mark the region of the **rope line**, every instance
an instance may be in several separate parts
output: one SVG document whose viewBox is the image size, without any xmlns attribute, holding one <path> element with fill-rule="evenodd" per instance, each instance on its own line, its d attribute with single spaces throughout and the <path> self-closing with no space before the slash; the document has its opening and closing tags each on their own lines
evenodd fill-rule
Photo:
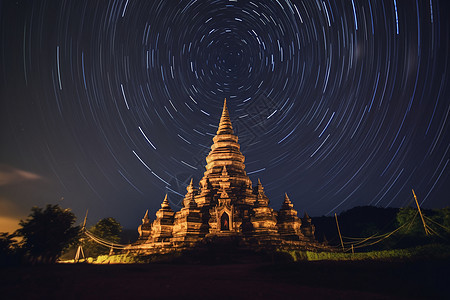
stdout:
<svg viewBox="0 0 450 300">
<path fill-rule="evenodd" d="M 84 231 L 85 235 L 95 242 L 103 246 L 117 250 L 121 250 L 125 249 L 126 245 L 124 245 L 116 243 L 111 242 L 96 236 L 89 231 L 90 230 L 85 229 Z"/>
<path fill-rule="evenodd" d="M 406 223 L 394 230 L 385 234 L 377 235 L 378 233 L 373 234 L 372 236 L 362 238 L 356 237 L 347 237 L 343 236 L 344 239 L 349 240 L 344 242 L 345 245 L 352 245 L 354 249 L 366 247 L 371 246 L 384 240 L 391 236 L 398 231 L 403 228 L 407 226 L 407 232 L 410 231 L 420 211 L 417 211 L 413 217 Z M 425 220 L 434 224 L 438 226 L 447 231 L 450 231 L 450 228 L 443 225 L 428 217 L 424 215 Z M 426 230 L 435 235 L 441 238 L 446 239 L 438 233 L 436 229 L 434 229 L 427 224 L 426 225 Z M 352 251 L 350 247 L 346 249 L 345 248 L 344 252 Z M 376 239 L 376 241 L 372 241 Z"/>
<path fill-rule="evenodd" d="M 447 231 L 450 231 L 450 228 L 438 223 L 432 219 L 426 216 L 425 217 L 426 220 L 431 222 L 441 227 Z"/>
<path fill-rule="evenodd" d="M 404 224 L 396 229 L 392 231 L 378 236 L 375 234 L 367 238 L 349 238 L 355 240 L 360 239 L 362 240 L 356 243 L 349 241 L 351 242 L 346 242 L 346 244 L 353 244 L 353 248 L 356 249 L 371 246 L 380 242 L 386 239 L 404 227 L 408 225 L 408 232 L 411 227 L 414 221 L 418 214 L 418 211 L 411 219 L 409 222 Z M 377 240 L 372 242 L 364 243 L 367 241 L 372 240 L 375 239 L 379 239 Z M 349 248 L 344 251 L 346 252 L 351 251 L 351 248 Z"/>
</svg>

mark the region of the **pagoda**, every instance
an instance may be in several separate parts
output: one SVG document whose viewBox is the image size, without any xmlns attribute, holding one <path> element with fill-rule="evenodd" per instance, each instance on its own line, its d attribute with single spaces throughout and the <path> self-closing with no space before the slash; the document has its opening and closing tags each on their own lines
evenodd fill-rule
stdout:
<svg viewBox="0 0 450 300">
<path fill-rule="evenodd" d="M 128 246 L 126 250 L 148 253 L 167 252 L 179 249 L 190 249 L 201 246 L 216 240 L 238 240 L 244 247 L 262 247 L 273 246 L 278 248 L 319 250 L 328 248 L 317 242 L 314 235 L 315 228 L 306 212 L 301 220 L 287 194 L 279 212 L 269 206 L 269 200 L 259 179 L 255 187 L 245 171 L 244 161 L 245 157 L 241 152 L 237 137 L 234 133 L 225 99 L 217 132 L 213 140 L 210 153 L 206 158 L 206 170 L 197 188 L 192 179 L 187 187 L 187 192 L 182 201 L 182 207 L 180 211 L 174 212 L 169 203 L 166 195 L 163 201 L 154 221 L 150 221 L 147 211 L 138 229 L 139 235 L 137 242 Z"/>
</svg>

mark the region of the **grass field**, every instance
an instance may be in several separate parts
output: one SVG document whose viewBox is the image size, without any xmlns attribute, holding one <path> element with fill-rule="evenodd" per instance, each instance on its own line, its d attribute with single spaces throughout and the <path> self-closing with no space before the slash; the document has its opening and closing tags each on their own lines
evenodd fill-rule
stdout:
<svg viewBox="0 0 450 300">
<path fill-rule="evenodd" d="M 291 257 L 293 261 L 301 261 L 303 260 L 310 261 L 333 260 L 331 261 L 379 260 L 387 261 L 392 260 L 415 260 L 422 259 L 420 260 L 433 259 L 450 259 L 450 246 L 441 244 L 431 244 L 429 245 L 419 246 L 411 248 L 363 252 L 357 252 L 353 253 L 347 250 L 345 253 L 339 252 L 323 252 L 301 251 L 287 251 Z"/>
<path fill-rule="evenodd" d="M 231 263 L 229 262 L 240 263 L 250 260 L 252 262 L 268 261 L 287 262 L 310 261 L 368 261 L 373 260 L 377 261 L 422 260 L 441 260 L 450 259 L 450 246 L 443 244 L 431 244 L 410 248 L 363 252 L 357 252 L 353 253 L 348 251 L 344 253 L 339 251 L 335 252 L 292 251 L 281 250 L 274 253 L 270 252 L 254 252 L 250 251 L 246 252 L 235 248 L 231 248 L 227 250 L 223 249 L 216 251 L 208 251 L 178 252 L 161 255 L 135 255 L 131 254 L 101 255 L 96 258 L 88 257 L 85 262 L 99 264 L 110 264 L 149 263 L 153 262 L 164 263 L 171 262 L 182 263 Z M 73 260 L 64 260 L 68 263 L 73 263 Z"/>
<path fill-rule="evenodd" d="M 241 263 L 202 263 L 196 264 L 174 263 L 126 264 L 65 264 L 9 267 L 0 269 L 0 290 L 2 299 L 131 299 L 135 298 L 144 299 L 370 299 L 446 299 L 450 293 L 449 277 L 450 259 L 382 260 L 349 261 L 315 261 L 281 262 L 265 261 Z"/>
</svg>

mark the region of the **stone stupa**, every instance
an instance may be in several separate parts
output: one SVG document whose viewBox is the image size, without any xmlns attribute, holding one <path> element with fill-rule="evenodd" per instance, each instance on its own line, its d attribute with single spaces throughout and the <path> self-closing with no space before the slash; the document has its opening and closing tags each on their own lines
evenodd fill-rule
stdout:
<svg viewBox="0 0 450 300">
<path fill-rule="evenodd" d="M 259 179 L 255 187 L 246 173 L 244 163 L 245 157 L 241 152 L 237 137 L 234 133 L 225 99 L 218 129 L 209 154 L 206 158 L 206 170 L 197 188 L 192 179 L 187 187 L 187 192 L 182 201 L 182 207 L 180 211 L 174 212 L 170 206 L 166 195 L 163 201 L 154 221 L 150 221 L 147 211 L 138 229 L 139 237 L 137 242 L 128 246 L 126 250 L 141 253 L 161 253 L 184 249 L 190 249 L 201 246 L 216 240 L 238 240 L 243 247 L 257 248 L 262 247 L 274 247 L 278 249 L 327 250 L 327 246 L 317 242 L 314 236 L 315 228 L 306 212 L 303 220 L 299 218 L 287 194 L 280 210 L 276 211 L 269 206 L 269 200 Z"/>
</svg>

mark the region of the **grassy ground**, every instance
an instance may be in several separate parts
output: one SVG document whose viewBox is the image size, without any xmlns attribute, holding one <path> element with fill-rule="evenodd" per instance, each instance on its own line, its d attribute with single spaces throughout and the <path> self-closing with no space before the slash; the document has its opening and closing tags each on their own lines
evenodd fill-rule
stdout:
<svg viewBox="0 0 450 300">
<path fill-rule="evenodd" d="M 84 264 L 65 264 L 0 268 L 0 291 L 3 299 L 126 299 L 138 297 L 144 299 L 297 299 L 305 298 L 324 299 L 443 299 L 450 294 L 449 280 L 450 260 L 418 260 L 414 261 L 329 261 L 278 263 L 266 262 L 231 264 L 119 264 L 104 265 Z"/>
<path fill-rule="evenodd" d="M 450 245 L 438 244 L 430 244 L 411 248 L 361 252 L 357 252 L 353 253 L 348 251 L 344 253 L 340 252 L 323 252 L 301 251 L 285 251 L 285 253 L 290 255 L 293 261 L 300 261 L 304 260 L 309 261 L 334 260 L 332 261 L 379 260 L 387 261 L 394 260 L 413 260 L 436 259 L 450 259 Z"/>
<path fill-rule="evenodd" d="M 129 254 L 101 255 L 96 258 L 88 257 L 85 262 L 99 264 L 134 263 L 188 263 L 193 264 L 242 263 L 267 261 L 276 262 L 319 261 L 350 261 L 371 260 L 380 261 L 431 260 L 441 260 L 450 259 L 450 245 L 440 244 L 431 244 L 410 248 L 363 252 L 324 252 L 302 251 L 289 251 L 285 250 L 275 251 L 259 251 L 245 250 L 233 247 L 223 248 L 198 249 L 194 251 L 176 252 L 165 254 L 155 255 L 137 255 Z M 63 262 L 75 262 L 72 258 Z"/>
</svg>

